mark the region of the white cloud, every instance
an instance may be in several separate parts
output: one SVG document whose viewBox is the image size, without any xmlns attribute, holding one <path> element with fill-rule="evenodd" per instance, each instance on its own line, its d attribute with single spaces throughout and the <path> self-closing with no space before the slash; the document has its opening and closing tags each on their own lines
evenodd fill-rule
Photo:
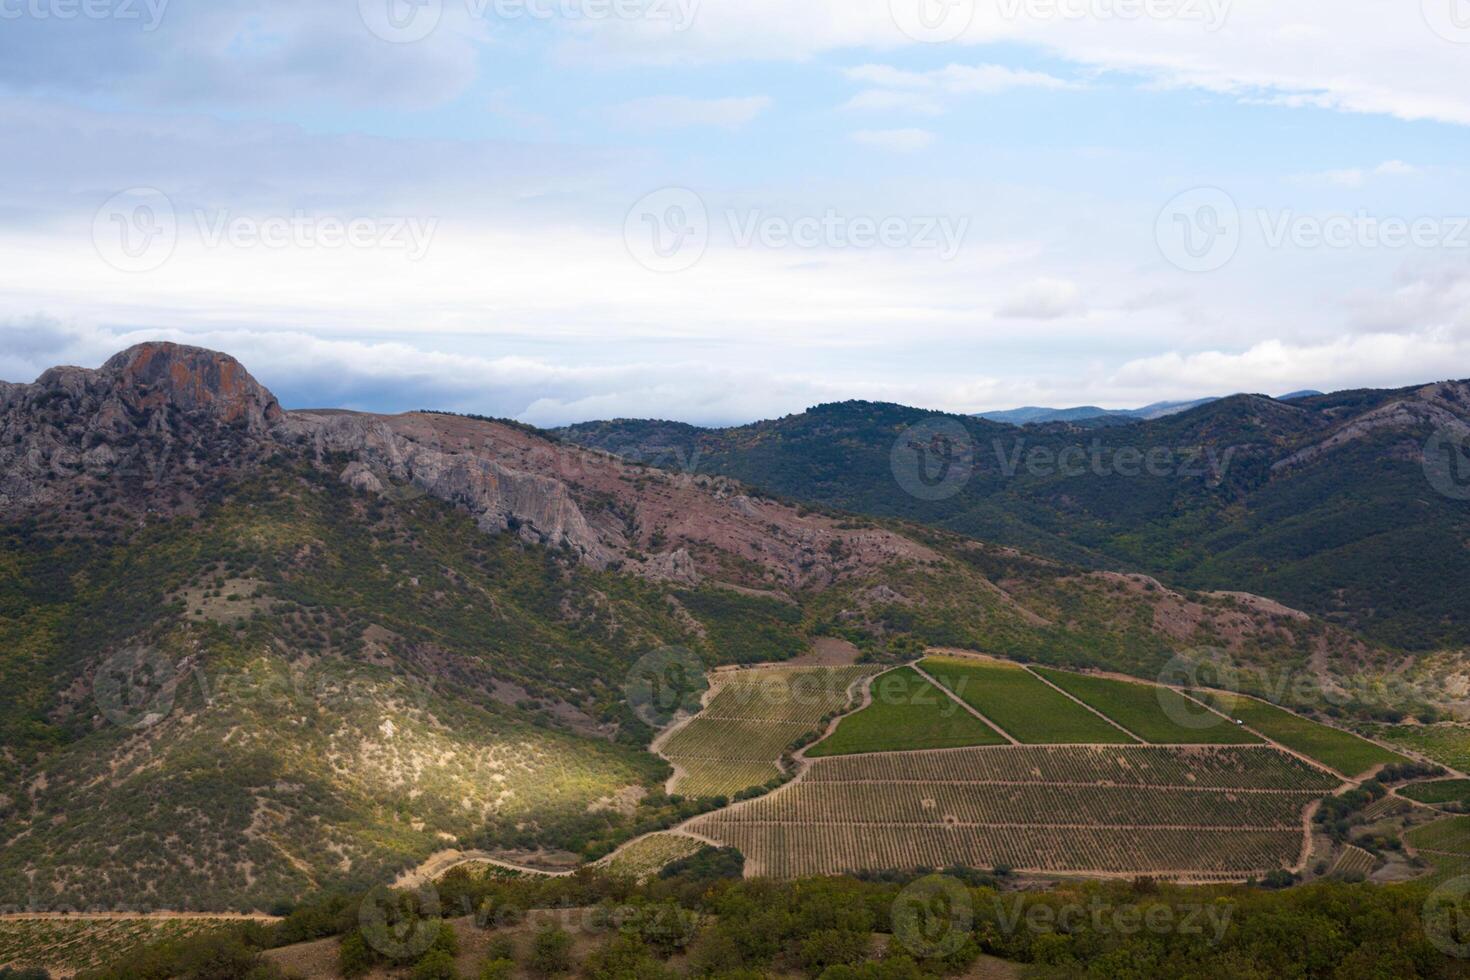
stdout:
<svg viewBox="0 0 1470 980">
<path fill-rule="evenodd" d="M 1309 184 L 1320 183 L 1343 188 L 1356 189 L 1364 187 L 1375 177 L 1408 177 L 1417 176 L 1423 173 L 1422 168 L 1397 160 L 1390 160 L 1372 168 L 1350 168 L 1305 175 L 1295 178 L 1297 182 Z"/>
<path fill-rule="evenodd" d="M 977 0 L 975 17 L 956 45 L 1021 44 L 1089 69 L 1137 74 L 1150 84 L 1197 88 L 1242 99 L 1470 125 L 1470 85 L 1466 85 L 1466 49 L 1427 24 L 1424 10 L 1453 0 L 1387 3 L 1382 0 L 1262 0 L 1164 5 L 1182 13 L 1198 11 L 1209 16 L 1144 17 L 1043 15 L 1059 6 Z M 693 24 L 683 31 L 652 22 L 605 22 L 570 39 L 577 55 L 606 62 L 678 64 L 736 61 L 749 58 L 803 60 L 824 52 L 858 49 L 884 51 L 925 47 L 899 30 L 883 0 L 704 0 Z M 1119 9 L 1121 4 L 1091 4 L 1098 13 Z M 1007 17 L 1010 6 L 1021 12 Z"/>
<path fill-rule="evenodd" d="M 934 143 L 936 136 L 932 131 L 916 128 L 883 130 L 860 130 L 851 134 L 851 139 L 860 144 L 899 153 L 916 153 L 928 148 Z"/>
<path fill-rule="evenodd" d="M 698 99 L 683 96 L 657 96 L 632 100 L 613 107 L 610 111 L 615 120 L 626 126 L 647 129 L 699 126 L 714 126 L 734 129 L 745 125 L 771 107 L 773 101 L 766 96 Z"/>
<path fill-rule="evenodd" d="M 880 89 L 869 89 L 858 93 L 840 107 L 845 110 L 859 112 L 879 112 L 898 111 L 931 116 L 940 115 L 944 110 L 936 101 L 929 97 L 915 92 Z"/>
<path fill-rule="evenodd" d="M 848 69 L 845 74 L 851 80 L 882 87 L 936 91 L 957 95 L 970 94 L 993 94 L 1021 88 L 1035 88 L 1057 90 L 1075 88 L 1076 84 L 1055 76 L 1040 72 L 1014 69 L 991 64 L 964 65 L 951 64 L 943 68 L 925 72 L 908 71 L 886 65 L 868 64 Z"/>
<path fill-rule="evenodd" d="M 997 316 L 1019 319 L 1051 320 L 1082 312 L 1081 292 L 1077 284 L 1071 281 L 1047 278 L 1039 278 L 1011 293 L 997 309 Z"/>
</svg>

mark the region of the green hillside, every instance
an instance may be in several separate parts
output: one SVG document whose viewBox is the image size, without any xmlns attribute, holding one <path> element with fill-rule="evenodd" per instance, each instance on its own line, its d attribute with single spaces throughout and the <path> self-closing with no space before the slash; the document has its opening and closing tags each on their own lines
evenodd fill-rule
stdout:
<svg viewBox="0 0 1470 980">
<path fill-rule="evenodd" d="M 574 426 L 557 432 L 564 439 L 664 465 L 732 476 L 791 499 L 924 523 L 1078 564 L 1146 572 L 1183 587 L 1254 592 L 1302 608 L 1390 645 L 1418 650 L 1470 642 L 1470 516 L 1462 502 L 1434 492 L 1419 457 L 1434 428 L 1429 404 L 1408 390 L 1346 392 L 1280 403 L 1260 396 L 1234 396 L 1167 418 L 1099 428 L 1056 424 L 1021 427 L 867 401 L 828 404 L 783 419 L 723 430 L 706 430 L 673 423 L 621 421 Z M 951 497 L 931 501 L 904 492 L 893 472 L 893 447 L 912 425 L 962 426 L 968 444 L 951 460 L 967 474 Z M 1323 452 L 1288 463 L 1298 451 L 1315 446 L 1360 418 L 1395 401 L 1411 406 L 1394 424 L 1365 430 Z M 1432 409 L 1468 414 L 1458 387 L 1446 385 Z"/>
</svg>

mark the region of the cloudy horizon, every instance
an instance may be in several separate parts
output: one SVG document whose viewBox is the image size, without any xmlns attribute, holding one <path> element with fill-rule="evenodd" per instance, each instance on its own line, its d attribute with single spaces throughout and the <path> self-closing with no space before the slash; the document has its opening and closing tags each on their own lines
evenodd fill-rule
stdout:
<svg viewBox="0 0 1470 980">
<path fill-rule="evenodd" d="M 815 0 L 795 8 L 769 0 L 220 0 L 207 6 L 175 0 L 0 0 L 0 376 L 21 383 L 58 362 L 92 366 L 140 339 L 166 339 L 229 351 L 291 407 L 471 411 L 549 426 L 619 416 L 735 425 L 854 397 L 967 413 L 1032 405 L 1126 407 L 1243 392 L 1399 387 L 1470 374 L 1470 207 L 1463 196 L 1470 140 L 1470 21 L 1452 0 L 1403 3 L 1235 0 Z"/>
</svg>

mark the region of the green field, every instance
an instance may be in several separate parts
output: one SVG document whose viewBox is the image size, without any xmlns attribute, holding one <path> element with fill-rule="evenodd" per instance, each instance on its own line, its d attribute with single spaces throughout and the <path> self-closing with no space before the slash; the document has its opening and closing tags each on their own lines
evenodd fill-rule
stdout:
<svg viewBox="0 0 1470 980">
<path fill-rule="evenodd" d="M 932 656 L 921 663 L 921 668 L 1023 744 L 1131 744 L 1134 739 L 1048 685 L 1021 667 L 1000 662 Z"/>
<path fill-rule="evenodd" d="M 1223 719 L 1216 719 L 1201 707 L 1169 688 L 1038 667 L 1036 671 L 1061 688 L 1114 720 L 1140 738 L 1155 744 L 1257 744 L 1260 739 Z M 1199 725 L 1193 727 L 1177 719 L 1199 719 Z"/>
<path fill-rule="evenodd" d="M 808 756 L 815 757 L 891 751 L 1005 744 L 1005 740 L 946 694 L 932 685 L 911 668 L 903 667 L 886 673 L 872 682 L 873 702 L 861 711 L 844 719 L 832 735 L 809 750 Z"/>
<path fill-rule="evenodd" d="M 1383 726 L 1376 729 L 1373 733 L 1384 740 L 1418 752 L 1441 764 L 1463 771 L 1470 770 L 1470 727 L 1454 724 L 1439 724 L 1428 726 Z"/>
<path fill-rule="evenodd" d="M 1470 803 L 1470 779 L 1448 779 L 1413 784 L 1400 789 L 1399 793 L 1406 798 L 1428 804 L 1439 804 L 1466 801 Z"/>
<path fill-rule="evenodd" d="M 1311 721 L 1268 703 L 1244 696 L 1210 692 L 1202 695 L 1212 701 L 1218 708 L 1284 746 L 1301 753 L 1341 773 L 1356 777 L 1379 765 L 1407 762 L 1406 758 L 1350 733 Z"/>
</svg>

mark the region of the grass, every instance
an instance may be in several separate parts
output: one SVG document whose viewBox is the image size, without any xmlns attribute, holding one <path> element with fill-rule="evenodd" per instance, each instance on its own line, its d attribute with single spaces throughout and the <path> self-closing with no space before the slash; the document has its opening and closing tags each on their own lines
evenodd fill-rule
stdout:
<svg viewBox="0 0 1470 980">
<path fill-rule="evenodd" d="M 1364 774 L 1378 765 L 1408 762 L 1406 758 L 1353 734 L 1312 721 L 1265 702 L 1239 695 L 1211 692 L 1204 695 L 1222 710 L 1273 740 L 1343 774 L 1354 777 Z"/>
<path fill-rule="evenodd" d="M 869 706 L 843 720 L 833 734 L 810 749 L 807 755 L 814 757 L 906 750 L 1004 744 L 1005 740 L 956 701 L 924 679 L 911 668 L 903 667 L 884 674 L 872 682 L 873 701 Z"/>
<path fill-rule="evenodd" d="M 1376 729 L 1375 734 L 1388 741 L 1418 752 L 1439 763 L 1463 771 L 1470 770 L 1470 727 L 1454 724 L 1438 724 L 1430 726 L 1386 726 Z"/>
<path fill-rule="evenodd" d="M 1223 719 L 1218 719 L 1173 690 L 1159 686 L 1042 668 L 1036 671 L 1075 697 L 1101 712 L 1144 740 L 1157 744 L 1244 744 L 1259 743 L 1260 739 Z M 1177 719 L 1198 719 L 1199 723 L 1193 726 Z"/>
<path fill-rule="evenodd" d="M 932 656 L 921 663 L 922 668 L 940 683 L 1021 742 L 1027 744 L 1129 744 L 1134 739 L 1018 666 L 1000 662 Z"/>
<path fill-rule="evenodd" d="M 1428 804 L 1439 804 L 1466 801 L 1470 803 L 1470 779 L 1447 779 L 1413 784 L 1400 789 L 1399 794 L 1409 799 Z"/>
</svg>

